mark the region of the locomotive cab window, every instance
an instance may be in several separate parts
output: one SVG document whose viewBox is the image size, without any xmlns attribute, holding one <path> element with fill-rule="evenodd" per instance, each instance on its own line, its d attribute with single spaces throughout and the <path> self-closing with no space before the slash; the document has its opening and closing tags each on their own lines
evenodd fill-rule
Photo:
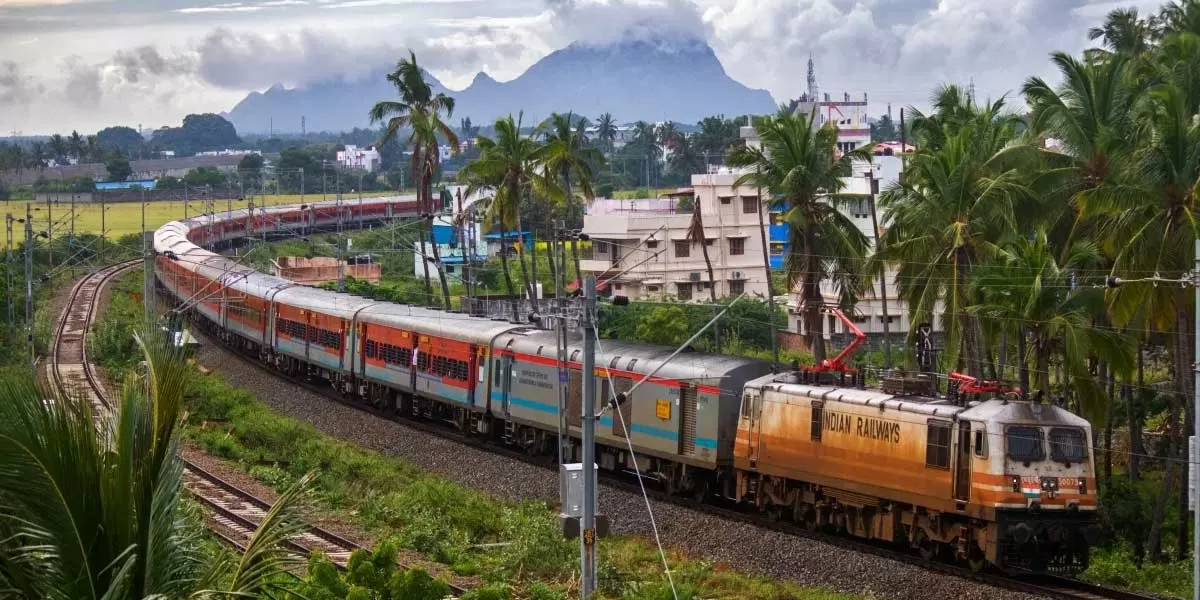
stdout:
<svg viewBox="0 0 1200 600">
<path fill-rule="evenodd" d="M 983 458 L 987 458 L 987 434 L 985 429 L 979 428 L 974 431 L 974 453 L 976 457 Z"/>
<path fill-rule="evenodd" d="M 927 447 L 926 466 L 930 468 L 949 469 L 951 453 L 951 427 L 949 422 L 943 421 L 929 420 L 927 431 Z"/>
<path fill-rule="evenodd" d="M 1006 429 L 1007 456 L 1013 460 L 1026 463 L 1043 460 L 1045 456 L 1043 440 L 1043 430 L 1037 427 L 1013 426 Z"/>
<path fill-rule="evenodd" d="M 1083 462 L 1087 456 L 1084 435 L 1079 429 L 1071 428 L 1052 428 L 1049 435 L 1051 459 L 1057 462 L 1076 463 Z"/>
</svg>

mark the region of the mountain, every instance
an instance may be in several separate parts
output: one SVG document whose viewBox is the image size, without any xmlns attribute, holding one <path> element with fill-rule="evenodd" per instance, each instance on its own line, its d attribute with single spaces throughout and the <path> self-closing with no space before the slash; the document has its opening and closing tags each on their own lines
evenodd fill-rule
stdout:
<svg viewBox="0 0 1200 600">
<path fill-rule="evenodd" d="M 495 118 L 525 110 L 525 123 L 535 123 L 555 112 L 573 111 L 591 118 L 608 111 L 620 122 L 673 120 L 690 124 L 710 115 L 762 114 L 775 112 L 776 104 L 767 91 L 751 89 L 730 78 L 708 44 L 698 40 L 625 41 L 603 47 L 576 43 L 547 55 L 511 82 L 499 82 L 481 71 L 464 91 L 452 91 L 429 75 L 432 86 L 455 97 L 457 103 L 453 121 L 468 116 L 477 124 L 490 123 Z M 308 131 L 339 131 L 368 126 L 367 112 L 376 100 L 395 98 L 395 91 L 385 80 L 383 69 L 359 81 L 332 80 L 290 90 L 278 84 L 263 92 L 252 92 L 225 114 L 241 134 L 265 133 L 271 128 L 277 132 L 300 132 L 302 115 Z"/>
</svg>

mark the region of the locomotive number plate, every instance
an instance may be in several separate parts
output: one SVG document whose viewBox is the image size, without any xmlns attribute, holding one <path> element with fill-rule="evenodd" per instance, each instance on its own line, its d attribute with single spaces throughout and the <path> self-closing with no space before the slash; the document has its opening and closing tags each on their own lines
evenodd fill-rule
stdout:
<svg viewBox="0 0 1200 600">
<path fill-rule="evenodd" d="M 1060 490 L 1078 488 L 1079 484 L 1078 479 L 1073 477 L 1059 477 L 1058 480 L 1058 487 Z"/>
<path fill-rule="evenodd" d="M 657 399 L 656 404 L 656 415 L 659 419 L 666 420 L 670 420 L 671 407 L 670 401 L 665 399 Z"/>
</svg>

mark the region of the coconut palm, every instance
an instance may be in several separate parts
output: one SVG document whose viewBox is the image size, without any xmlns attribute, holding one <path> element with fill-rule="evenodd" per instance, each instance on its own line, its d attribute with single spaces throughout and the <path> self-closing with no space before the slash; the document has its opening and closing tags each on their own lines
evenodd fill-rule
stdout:
<svg viewBox="0 0 1200 600">
<path fill-rule="evenodd" d="M 1092 40 L 1100 39 L 1108 50 L 1115 54 L 1127 56 L 1137 56 L 1149 50 L 1158 32 L 1154 20 L 1141 19 L 1136 8 L 1116 8 L 1107 15 L 1104 25 L 1088 29 L 1088 38 Z"/>
<path fill-rule="evenodd" d="M 1104 259 L 1094 241 L 1075 242 L 1064 253 L 1052 244 L 1043 228 L 1031 238 L 1016 236 L 998 252 L 993 261 L 980 267 L 971 282 L 975 296 L 981 303 L 969 308 L 972 313 L 996 322 L 1020 322 L 1028 332 L 1029 342 L 1028 356 L 1022 357 L 1034 374 L 1034 388 L 1048 394 L 1050 390 L 1050 366 L 1053 355 L 1059 355 L 1077 393 L 1080 412 L 1092 419 L 1102 419 L 1106 404 L 1105 391 L 1089 369 L 1088 358 L 1097 354 L 1119 369 L 1126 370 L 1132 367 L 1133 357 L 1126 340 L 1111 329 L 1094 327 L 1094 316 L 1103 311 L 1103 295 L 1095 281 L 1080 283 L 1078 274 L 1102 265 Z"/>
<path fill-rule="evenodd" d="M 599 116 L 596 123 L 596 139 L 606 153 L 610 154 L 613 152 L 615 139 L 617 132 L 617 127 L 613 114 L 605 112 Z"/>
<path fill-rule="evenodd" d="M 10 598 L 128 599 L 271 594 L 279 576 L 299 562 L 280 545 L 299 530 L 296 507 L 310 478 L 283 494 L 247 549 L 237 560 L 212 562 L 201 551 L 200 532 L 182 505 L 181 427 L 184 392 L 190 368 L 161 336 L 137 338 L 147 363 L 145 378 L 126 387 L 117 413 L 94 424 L 91 405 L 83 398 L 62 396 L 35 383 L 32 377 L 8 375 L 0 386 L 0 506 L 0 589 Z"/>
<path fill-rule="evenodd" d="M 67 139 L 68 155 L 80 162 L 83 162 L 84 158 L 85 139 L 74 129 L 71 134 Z"/>
<path fill-rule="evenodd" d="M 680 136 L 673 147 L 669 162 L 671 171 L 686 178 L 695 173 L 705 172 L 707 167 L 704 163 L 704 158 L 698 150 L 695 137 L 686 137 Z"/>
<path fill-rule="evenodd" d="M 667 149 L 673 149 L 679 142 L 682 136 L 678 129 L 673 121 L 666 121 L 657 126 L 656 135 L 659 141 L 660 145 Z"/>
<path fill-rule="evenodd" d="M 904 178 L 881 195 L 885 223 L 890 223 L 882 239 L 881 252 L 872 262 L 877 271 L 885 261 L 898 265 L 896 280 L 899 295 L 908 303 L 911 323 L 933 322 L 934 312 L 942 306 L 941 323 L 947 335 L 946 359 L 951 366 L 964 367 L 973 376 L 982 377 L 984 358 L 981 324 L 966 308 L 975 304 L 969 284 L 973 268 L 994 257 L 1006 233 L 1017 230 L 1019 207 L 1030 195 L 1025 173 L 1010 165 L 1005 151 L 1016 136 L 1017 120 L 1004 112 L 1003 100 L 980 106 L 958 90 L 943 88 L 935 97 L 936 112 L 928 116 L 915 111 L 914 130 L 922 132 L 917 142 L 926 144 L 909 157 Z"/>
<path fill-rule="evenodd" d="M 521 201 L 527 191 L 545 198 L 556 198 L 561 195 L 552 182 L 538 166 L 545 153 L 544 147 L 532 136 L 522 136 L 521 131 L 522 112 L 515 121 L 511 115 L 497 120 L 493 127 L 495 138 L 479 137 L 480 157 L 463 168 L 459 178 L 468 185 L 467 196 L 481 189 L 493 189 L 494 195 L 485 218 L 485 224 L 489 230 L 499 226 L 503 237 L 510 231 L 517 231 L 517 251 L 526 293 L 531 300 L 536 297 L 525 261 L 525 241 L 522 234 Z M 501 263 L 509 280 L 506 263 Z M 512 295 L 511 284 L 508 292 Z"/>
<path fill-rule="evenodd" d="M 576 204 L 573 192 L 573 182 L 578 185 L 584 201 L 592 201 L 595 196 L 593 188 L 594 168 L 604 165 L 604 156 L 594 148 L 588 147 L 584 133 L 585 125 L 582 120 L 576 125 L 572 127 L 572 115 L 555 113 L 551 117 L 550 128 L 546 131 L 545 146 L 542 155 L 542 160 L 551 177 L 561 181 L 565 195 L 567 223 L 570 228 L 581 226 L 582 216 L 576 212 Z M 577 236 L 571 236 L 571 245 L 576 277 L 581 278 Z"/>
<path fill-rule="evenodd" d="M 48 139 L 47 147 L 49 151 L 50 157 L 56 165 L 66 164 L 66 158 L 68 154 L 68 147 L 67 140 L 60 134 L 54 134 Z"/>
<path fill-rule="evenodd" d="M 842 304 L 851 304 L 861 291 L 863 263 L 868 253 L 869 240 L 837 206 L 845 198 L 841 194 L 853 160 L 870 162 L 872 155 L 869 146 L 838 155 L 836 148 L 837 129 L 828 124 L 818 128 L 812 126 L 814 115 L 781 114 L 760 119 L 754 125 L 762 145 L 758 148 L 742 145 L 728 159 L 730 166 L 754 168 L 734 181 L 734 187 L 753 186 L 768 192 L 770 207 L 784 211 L 788 225 L 790 249 L 784 264 L 789 289 L 799 284 L 805 309 L 805 323 L 811 349 L 817 362 L 825 359 L 821 321 L 821 313 L 825 303 L 819 286 L 829 280 L 838 291 Z M 764 265 L 770 281 L 769 265 Z"/>
<path fill-rule="evenodd" d="M 434 242 L 432 231 L 432 178 L 436 171 L 439 135 L 457 150 L 457 137 L 449 126 L 441 120 L 440 114 L 444 111 L 447 118 L 452 116 L 455 105 L 454 98 L 441 93 L 434 94 L 416 60 L 415 53 L 411 52 L 409 58 L 400 60 L 393 72 L 386 77 L 399 93 L 400 99 L 377 102 L 368 113 L 371 122 L 387 122 L 378 144 L 382 146 L 396 137 L 401 129 L 410 128 L 412 132 L 408 141 L 413 148 L 411 167 L 413 178 L 418 190 L 418 202 L 425 216 L 425 241 L 432 249 L 442 281 L 443 300 L 446 307 L 450 306 L 448 287 L 441 272 L 437 246 Z M 427 299 L 432 300 L 433 294 L 429 274 L 428 260 L 423 260 L 422 265 Z"/>
</svg>

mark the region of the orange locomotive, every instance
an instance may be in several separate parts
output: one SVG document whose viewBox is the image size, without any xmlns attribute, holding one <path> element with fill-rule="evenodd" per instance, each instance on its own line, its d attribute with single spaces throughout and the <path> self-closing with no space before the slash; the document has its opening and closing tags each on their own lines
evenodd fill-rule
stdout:
<svg viewBox="0 0 1200 600">
<path fill-rule="evenodd" d="M 832 526 L 859 537 L 911 545 L 925 557 L 954 556 L 978 570 L 990 564 L 1009 570 L 1046 570 L 1073 572 L 1087 568 L 1089 546 L 1099 532 L 1090 427 L 1086 420 L 1054 406 L 999 398 L 964 403 L 948 398 L 894 395 L 875 390 L 801 384 L 802 373 L 760 377 L 745 386 L 734 452 L 735 500 L 753 504 L 771 516 L 791 518 L 810 527 Z"/>
</svg>

